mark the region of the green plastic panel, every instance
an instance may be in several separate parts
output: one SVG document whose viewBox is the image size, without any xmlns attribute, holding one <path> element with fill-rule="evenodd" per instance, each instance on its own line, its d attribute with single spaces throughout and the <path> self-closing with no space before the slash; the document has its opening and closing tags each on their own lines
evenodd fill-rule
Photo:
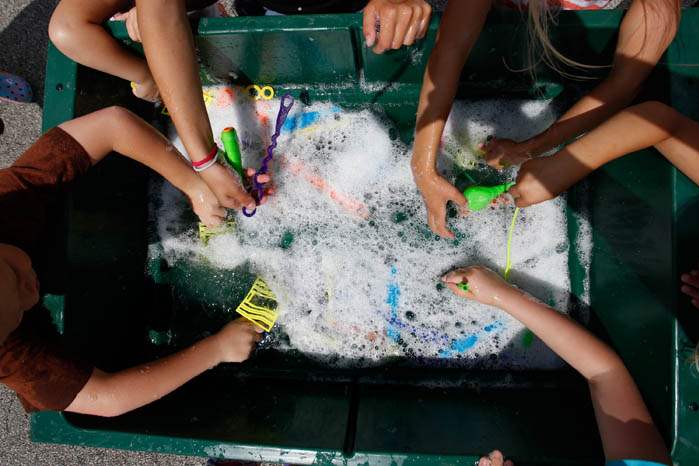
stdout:
<svg viewBox="0 0 699 466">
<path fill-rule="evenodd" d="M 32 415 L 31 438 L 38 441 L 302 464 L 339 464 L 466 465 L 493 448 L 502 448 L 516 460 L 516 465 L 600 465 L 602 455 L 584 382 L 570 370 L 509 373 L 404 367 L 399 364 L 358 371 L 328 369 L 296 355 L 285 356 L 262 351 L 246 364 L 217 368 L 147 408 L 113 419 L 44 412 Z M 651 149 L 615 161 L 590 177 L 587 201 L 574 188 L 569 197 L 569 213 L 590 207 L 594 238 L 591 272 L 592 319 L 589 327 L 616 347 L 632 372 L 679 466 L 699 463 L 699 374 L 692 362 L 699 316 L 678 293 L 678 274 L 695 263 L 699 228 L 699 189 Z M 236 278 L 224 289 L 191 291 L 179 285 L 205 271 L 147 261 L 147 170 L 123 158 L 109 158 L 79 183 L 67 204 L 66 289 L 45 299 L 71 346 L 92 357 L 103 369 L 118 369 L 169 352 L 172 330 L 185 332 L 192 341 L 209 333 L 231 316 L 216 310 L 223 302 L 243 293 L 249 278 L 244 269 L 225 272 Z M 433 19 L 427 39 L 416 47 L 375 55 L 363 45 L 360 15 L 203 19 L 196 25 L 204 83 L 269 84 L 291 92 L 304 104 L 324 99 L 346 107 L 369 106 L 391 118 L 404 142 L 411 141 L 420 83 L 440 18 Z M 493 13 L 462 74 L 457 98 L 492 96 L 555 98 L 563 106 L 595 83 L 570 81 L 541 68 L 534 75 L 515 72 L 526 64 L 525 35 L 519 15 Z M 128 83 L 78 66 L 50 46 L 47 68 L 44 128 L 109 105 L 124 105 L 152 122 L 154 110 L 131 96 Z M 664 99 L 689 116 L 699 119 L 699 10 L 684 11 L 680 34 L 646 85 L 642 98 Z M 610 63 L 622 14 L 618 11 L 564 13 L 551 33 L 564 52 L 581 61 L 604 66 Z M 582 268 L 572 259 L 570 271 L 574 295 L 582 294 Z M 111 31 L 137 52 L 141 47 L 128 41 L 123 24 L 109 23 Z M 578 227 L 569 214 L 569 236 L 574 239 Z"/>
</svg>

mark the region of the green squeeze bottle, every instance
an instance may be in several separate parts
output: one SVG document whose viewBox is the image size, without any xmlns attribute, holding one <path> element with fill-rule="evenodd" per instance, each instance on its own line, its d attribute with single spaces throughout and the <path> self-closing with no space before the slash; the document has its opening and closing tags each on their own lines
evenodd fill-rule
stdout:
<svg viewBox="0 0 699 466">
<path fill-rule="evenodd" d="M 476 185 L 470 186 L 464 190 L 463 194 L 468 202 L 468 207 L 470 211 L 477 211 L 481 210 L 490 204 L 494 199 L 508 191 L 516 182 L 509 182 L 493 186 L 482 186 Z"/>
<path fill-rule="evenodd" d="M 221 134 L 221 139 L 224 146 L 225 156 L 226 160 L 231 167 L 244 179 L 244 175 L 242 166 L 241 153 L 236 130 L 232 127 L 226 127 Z"/>
</svg>

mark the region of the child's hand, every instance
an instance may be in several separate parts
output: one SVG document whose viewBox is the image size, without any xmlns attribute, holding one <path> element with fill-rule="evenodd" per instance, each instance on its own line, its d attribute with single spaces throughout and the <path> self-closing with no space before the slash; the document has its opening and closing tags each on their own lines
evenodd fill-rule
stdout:
<svg viewBox="0 0 699 466">
<path fill-rule="evenodd" d="M 200 221 L 208 227 L 214 227 L 220 224 L 226 218 L 226 210 L 220 204 L 217 197 L 200 177 L 195 177 L 196 181 L 195 186 L 188 189 L 186 193 L 189 199 L 195 214 L 199 217 Z"/>
<path fill-rule="evenodd" d="M 447 203 L 451 201 L 464 210 L 467 206 L 467 202 L 463 194 L 446 180 L 437 174 L 414 178 L 421 193 L 426 205 L 428 217 L 428 224 L 430 229 L 435 233 L 446 238 L 454 238 L 454 234 L 446 227 L 446 213 Z"/>
<path fill-rule="evenodd" d="M 131 39 L 136 42 L 141 42 L 140 30 L 138 24 L 136 7 L 132 7 L 129 11 L 122 13 L 115 14 L 113 18 L 120 21 L 125 21 L 128 34 Z"/>
<path fill-rule="evenodd" d="M 261 340 L 263 330 L 250 322 L 242 318 L 229 323 L 220 330 L 214 337 L 218 343 L 221 362 L 239 363 L 248 359 L 256 343 Z"/>
<path fill-rule="evenodd" d="M 373 51 L 379 54 L 391 49 L 398 49 L 404 45 L 408 46 L 413 44 L 415 40 L 424 38 L 428 28 L 432 10 L 430 5 L 425 0 L 371 0 L 363 10 L 363 31 L 367 47 L 374 47 Z M 377 34 L 377 24 L 379 29 Z"/>
<path fill-rule="evenodd" d="M 460 268 L 448 273 L 442 277 L 442 281 L 445 282 L 452 292 L 458 296 L 469 298 L 484 304 L 500 307 L 511 292 L 515 289 L 496 273 L 486 267 L 478 266 L 470 266 L 472 267 Z M 468 283 L 468 291 L 464 292 L 456 286 L 461 283 Z"/>
<path fill-rule="evenodd" d="M 499 450 L 495 450 L 486 457 L 482 457 L 477 464 L 477 466 L 514 466 L 514 463 L 510 460 L 505 460 L 503 455 Z"/>
<path fill-rule="evenodd" d="M 251 195 L 242 187 L 240 178 L 234 171 L 219 163 L 215 163 L 213 166 L 199 173 L 199 174 L 216 196 L 220 204 L 224 207 L 238 210 L 245 206 L 250 210 L 256 207 L 255 202 Z"/>
<path fill-rule="evenodd" d="M 699 270 L 695 269 L 691 269 L 689 273 L 682 274 L 681 279 L 683 283 L 681 287 L 682 292 L 687 295 L 691 298 L 691 302 L 694 307 L 699 308 Z"/>
<path fill-rule="evenodd" d="M 530 159 L 531 156 L 524 144 L 508 139 L 497 139 L 495 138 L 480 146 L 484 153 L 484 158 L 489 165 L 497 169 L 501 169 L 513 165 L 518 165 Z"/>
<path fill-rule="evenodd" d="M 258 181 L 264 185 L 265 185 L 264 193 L 263 197 L 259 200 L 259 205 L 262 205 L 266 203 L 268 199 L 268 196 L 274 195 L 274 185 L 273 187 L 271 176 L 267 174 L 263 174 L 258 177 Z M 256 172 L 254 168 L 247 168 L 245 171 L 246 178 L 249 180 L 249 185 L 252 185 L 252 180 Z"/>
<path fill-rule="evenodd" d="M 556 163 L 552 163 L 553 157 L 545 157 L 530 160 L 521 165 L 519 170 L 515 185 L 508 191 L 515 201 L 516 206 L 521 207 L 526 207 L 552 199 L 567 188 L 561 187 L 559 182 L 563 176 L 559 171 Z"/>
</svg>

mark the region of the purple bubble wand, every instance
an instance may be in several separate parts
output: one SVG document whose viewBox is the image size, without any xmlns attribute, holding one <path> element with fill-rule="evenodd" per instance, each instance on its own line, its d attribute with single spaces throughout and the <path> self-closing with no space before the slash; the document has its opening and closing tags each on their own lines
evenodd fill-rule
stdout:
<svg viewBox="0 0 699 466">
<path fill-rule="evenodd" d="M 253 189 L 254 198 L 257 206 L 264 195 L 264 185 L 258 181 L 258 176 L 269 173 L 269 164 L 273 158 L 273 152 L 277 145 L 277 140 L 280 134 L 283 125 L 294 103 L 294 99 L 288 92 L 281 97 L 279 112 L 276 120 L 275 131 L 271 138 L 271 142 L 266 151 L 266 155 L 263 159 L 260 167 L 252 177 Z M 252 217 L 256 212 L 256 208 L 250 212 L 244 207 L 242 211 L 246 217 Z"/>
</svg>

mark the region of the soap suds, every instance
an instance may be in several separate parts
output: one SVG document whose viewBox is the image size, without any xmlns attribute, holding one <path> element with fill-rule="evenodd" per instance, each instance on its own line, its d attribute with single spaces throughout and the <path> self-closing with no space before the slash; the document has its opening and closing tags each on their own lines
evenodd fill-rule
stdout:
<svg viewBox="0 0 699 466">
<path fill-rule="evenodd" d="M 250 219 L 236 213 L 237 232 L 213 238 L 205 248 L 195 238 L 185 197 L 167 183 L 157 184 L 151 215 L 156 238 L 149 249 L 151 260 L 164 258 L 171 265 L 180 260 L 205 261 L 213 270 L 247 264 L 264 279 L 280 300 L 277 331 L 289 337 L 274 340 L 278 350 L 294 349 L 334 364 L 374 365 L 395 356 L 450 365 L 507 368 L 555 368 L 562 362 L 539 341 L 524 346 L 521 342 L 525 328 L 502 311 L 456 297 L 440 285 L 439 278 L 454 267 L 481 263 L 502 272 L 505 264 L 506 236 L 514 208 L 502 205 L 448 220 L 456 240 L 440 239 L 427 228 L 425 207 L 410 174 L 410 148 L 389 137 L 391 122 L 369 110 L 345 110 L 333 104 L 319 103 L 304 107 L 298 100 L 283 130 L 275 156 L 274 180 L 278 193 Z M 570 305 L 569 248 L 564 196 L 521 211 L 513 237 L 511 281 L 561 311 Z M 447 177 L 457 167 L 474 169 L 475 176 L 488 172 L 474 148 L 490 134 L 521 140 L 544 129 L 556 119 L 549 101 L 497 101 L 455 102 L 444 136 L 440 166 Z M 258 166 L 272 130 L 280 101 L 255 101 L 240 95 L 229 103 L 216 97 L 226 89 L 212 86 L 209 115 L 217 142 L 223 127 L 234 126 L 240 134 L 244 165 Z M 585 218 L 579 217 L 582 227 L 574 240 L 584 267 L 589 269 L 591 234 Z M 179 138 L 171 129 L 173 144 L 183 152 Z M 513 180 L 515 172 L 510 170 L 502 176 Z"/>
</svg>

